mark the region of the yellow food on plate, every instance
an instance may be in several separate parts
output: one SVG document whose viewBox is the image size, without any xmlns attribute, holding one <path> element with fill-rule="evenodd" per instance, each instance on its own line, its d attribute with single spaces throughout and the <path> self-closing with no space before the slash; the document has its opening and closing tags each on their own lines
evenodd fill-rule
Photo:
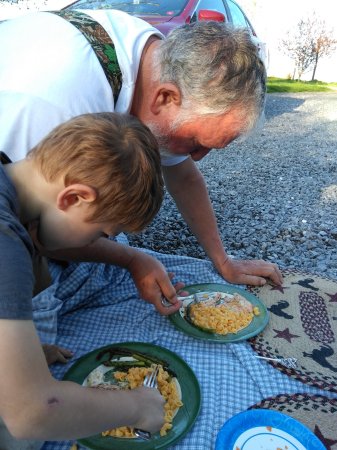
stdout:
<svg viewBox="0 0 337 450">
<path fill-rule="evenodd" d="M 179 391 L 176 379 L 171 377 L 167 371 L 166 372 L 160 364 L 159 367 L 159 371 L 157 379 L 158 389 L 166 401 L 164 406 L 165 412 L 165 422 L 160 431 L 160 435 L 162 436 L 166 435 L 168 430 L 172 428 L 172 421 L 178 410 L 183 404 L 181 400 L 181 394 Z M 145 376 L 152 371 L 152 368 L 146 367 L 132 367 L 126 372 L 116 371 L 114 374 L 115 380 L 123 382 L 127 381 L 129 388 L 132 389 L 142 386 Z M 103 436 L 108 436 L 128 438 L 134 438 L 135 436 L 131 427 L 119 427 L 102 433 Z"/>
<path fill-rule="evenodd" d="M 207 296 L 204 294 L 200 296 L 199 301 L 191 303 L 188 307 L 187 313 L 190 321 L 197 327 L 210 331 L 217 334 L 226 335 L 230 333 L 236 333 L 245 328 L 251 323 L 255 315 L 258 316 L 260 313 L 258 306 L 253 307 L 251 303 L 242 296 L 236 293 L 232 295 L 223 293 L 212 293 Z"/>
</svg>

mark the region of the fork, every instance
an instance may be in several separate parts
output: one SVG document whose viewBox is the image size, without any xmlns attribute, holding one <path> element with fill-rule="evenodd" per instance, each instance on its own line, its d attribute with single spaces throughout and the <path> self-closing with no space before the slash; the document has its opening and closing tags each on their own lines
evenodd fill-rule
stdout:
<svg viewBox="0 0 337 450">
<path fill-rule="evenodd" d="M 292 357 L 286 358 L 271 358 L 254 355 L 257 358 L 267 360 L 274 361 L 282 365 L 287 368 L 292 369 L 296 369 L 297 367 L 297 359 Z"/>
<path fill-rule="evenodd" d="M 158 387 L 157 378 L 159 371 L 159 365 L 155 365 L 152 371 L 146 375 L 143 382 L 143 386 L 156 389 Z"/>
<path fill-rule="evenodd" d="M 178 296 L 177 299 L 183 302 L 191 299 L 194 303 L 198 303 L 201 301 L 200 296 L 202 296 L 204 294 L 211 294 L 207 292 L 196 292 L 198 293 L 191 294 L 187 296 Z M 165 307 L 171 307 L 172 305 L 163 295 L 161 299 L 161 304 Z"/>
<path fill-rule="evenodd" d="M 158 385 L 157 381 L 157 377 L 159 372 L 159 366 L 155 365 L 152 371 L 146 375 L 143 382 L 143 386 L 150 388 L 152 388 L 157 389 Z M 135 428 L 134 431 L 135 436 L 140 438 L 144 440 L 150 440 L 151 438 L 151 433 L 147 431 L 137 428 Z"/>
</svg>

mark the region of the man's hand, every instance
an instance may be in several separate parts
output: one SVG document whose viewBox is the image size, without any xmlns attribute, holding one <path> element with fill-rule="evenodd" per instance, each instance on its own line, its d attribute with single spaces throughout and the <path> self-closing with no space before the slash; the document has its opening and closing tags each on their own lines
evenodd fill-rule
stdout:
<svg viewBox="0 0 337 450">
<path fill-rule="evenodd" d="M 181 304 L 177 297 L 177 292 L 184 287 L 184 283 L 178 283 L 174 286 L 172 285 L 171 280 L 173 278 L 173 274 L 167 272 L 161 262 L 146 254 L 140 251 L 136 251 L 126 269 L 130 271 L 132 277 L 139 292 L 140 297 L 145 300 L 154 305 L 161 315 L 169 315 L 175 312 L 180 308 Z M 170 307 L 164 306 L 161 301 L 164 296 L 171 305 Z"/>
<path fill-rule="evenodd" d="M 68 362 L 68 361 L 73 355 L 73 353 L 67 349 L 50 344 L 42 344 L 42 346 L 48 366 L 56 362 L 59 362 L 64 364 Z"/>
<path fill-rule="evenodd" d="M 228 257 L 223 264 L 218 270 L 225 280 L 234 284 L 242 284 L 258 286 L 262 286 L 266 283 L 268 279 L 276 285 L 282 285 L 283 277 L 277 265 L 272 263 L 266 262 L 262 260 L 234 260 Z"/>
</svg>

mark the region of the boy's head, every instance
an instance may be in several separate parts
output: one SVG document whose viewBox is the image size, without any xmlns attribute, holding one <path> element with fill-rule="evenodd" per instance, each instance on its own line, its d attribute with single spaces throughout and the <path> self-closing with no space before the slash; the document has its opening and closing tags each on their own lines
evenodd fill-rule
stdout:
<svg viewBox="0 0 337 450">
<path fill-rule="evenodd" d="M 61 182 L 64 187 L 57 199 L 58 209 L 64 213 L 69 212 L 69 207 L 76 206 L 79 199 L 86 201 L 86 212 L 84 217 L 77 213 L 81 210 L 73 208 L 67 216 L 67 222 L 80 220 L 82 225 L 105 224 L 105 230 L 111 225 L 110 230 L 132 232 L 139 232 L 151 221 L 160 208 L 163 196 L 163 182 L 157 141 L 147 127 L 134 117 L 115 113 L 97 113 L 78 116 L 57 127 L 29 152 L 28 158 L 34 165 L 48 183 Z M 40 231 L 44 236 L 41 242 L 50 240 L 45 236 L 56 231 L 59 216 L 43 220 L 48 224 L 39 224 L 46 229 Z M 73 228 L 71 223 L 64 227 L 64 232 Z M 64 222 L 62 216 L 60 222 Z"/>
</svg>

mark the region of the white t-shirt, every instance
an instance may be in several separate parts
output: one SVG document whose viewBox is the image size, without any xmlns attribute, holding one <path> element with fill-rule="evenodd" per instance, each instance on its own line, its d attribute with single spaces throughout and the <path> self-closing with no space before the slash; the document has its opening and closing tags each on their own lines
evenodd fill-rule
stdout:
<svg viewBox="0 0 337 450">
<path fill-rule="evenodd" d="M 38 143 L 44 136 L 56 126 L 77 115 L 86 113 L 112 111 L 126 113 L 130 111 L 140 59 L 144 46 L 151 35 L 162 36 L 160 32 L 146 22 L 121 11 L 83 11 L 101 24 L 111 37 L 115 47 L 123 79 L 122 88 L 115 107 L 111 89 L 103 70 L 95 54 L 87 40 L 79 30 L 65 20 L 51 13 L 45 12 L 32 13 L 0 24 L 0 148 L 14 161 L 24 158 L 28 150 Z M 162 157 L 162 165 L 176 165 L 186 157 Z"/>
</svg>

